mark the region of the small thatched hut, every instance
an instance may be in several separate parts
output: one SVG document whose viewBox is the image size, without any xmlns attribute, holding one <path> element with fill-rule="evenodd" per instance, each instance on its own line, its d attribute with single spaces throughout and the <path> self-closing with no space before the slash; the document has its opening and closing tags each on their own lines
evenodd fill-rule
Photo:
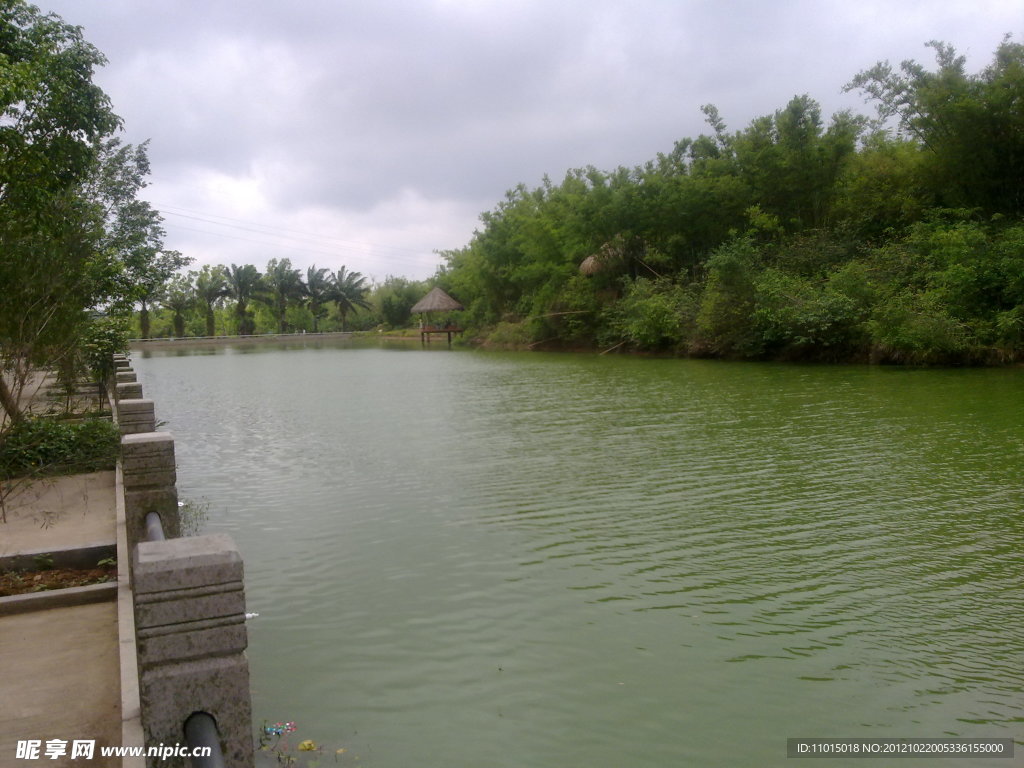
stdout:
<svg viewBox="0 0 1024 768">
<path fill-rule="evenodd" d="M 412 307 L 411 312 L 421 314 L 420 327 L 421 341 L 429 343 L 431 334 L 438 333 L 446 334 L 450 347 L 453 334 L 463 332 L 458 324 L 449 319 L 440 324 L 433 324 L 425 322 L 425 316 L 440 313 L 447 313 L 464 309 L 464 306 L 450 296 L 440 288 L 435 286 L 427 295 Z"/>
<path fill-rule="evenodd" d="M 435 286 L 427 295 L 412 307 L 411 312 L 422 314 L 463 310 L 464 306 L 459 303 L 440 288 Z"/>
</svg>

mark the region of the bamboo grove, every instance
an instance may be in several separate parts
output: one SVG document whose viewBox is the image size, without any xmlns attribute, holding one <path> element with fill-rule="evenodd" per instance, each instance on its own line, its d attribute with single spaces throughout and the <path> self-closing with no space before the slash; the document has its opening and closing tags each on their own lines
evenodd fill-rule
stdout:
<svg viewBox="0 0 1024 768">
<path fill-rule="evenodd" d="M 936 60 L 933 70 L 908 60 L 896 69 L 885 62 L 859 73 L 845 88 L 863 94 L 878 113 L 870 118 L 841 111 L 826 126 L 818 104 L 806 95 L 732 133 L 714 106 L 703 107 L 710 133 L 680 142 L 641 167 L 601 171 L 590 167 L 569 172 L 559 185 L 546 179 L 539 188 L 516 187 L 489 213 L 467 246 L 447 253 L 435 281 L 467 306 L 468 323 L 493 344 L 636 350 L 753 359 L 861 360 L 913 363 L 999 363 L 1021 358 L 1024 333 L 1024 47 L 1006 37 L 983 72 L 971 75 L 951 45 L 932 42 Z"/>
</svg>

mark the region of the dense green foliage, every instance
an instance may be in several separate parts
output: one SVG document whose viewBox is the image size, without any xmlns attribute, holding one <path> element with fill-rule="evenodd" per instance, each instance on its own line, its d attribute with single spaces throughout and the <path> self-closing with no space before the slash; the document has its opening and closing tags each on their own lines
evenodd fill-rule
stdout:
<svg viewBox="0 0 1024 768">
<path fill-rule="evenodd" d="M 93 71 L 106 61 L 82 36 L 81 30 L 21 0 L 4 0 L 0 6 L 0 284 L 4 291 L 0 307 L 0 428 L 23 419 L 22 391 L 35 372 L 45 369 L 57 370 L 66 384 L 89 365 L 83 358 L 85 340 L 93 338 L 98 314 L 128 315 L 135 302 L 146 299 L 153 287 L 186 262 L 177 254 L 162 251 L 162 231 L 158 214 L 136 197 L 148 169 L 145 148 L 123 145 L 111 135 L 121 126 L 105 94 L 92 81 Z"/>
<path fill-rule="evenodd" d="M 50 418 L 24 419 L 4 433 L 0 440 L 0 480 L 30 476 L 40 476 L 89 472 L 113 469 L 120 449 L 120 434 L 116 426 L 109 421 L 100 419 L 88 419 L 75 424 Z"/>
<path fill-rule="evenodd" d="M 210 267 L 161 285 L 154 335 L 210 335 L 403 327 L 411 322 L 410 308 L 434 283 L 468 306 L 463 320 L 480 340 L 515 346 L 568 346 L 761 359 L 867 360 L 914 363 L 1002 362 L 1019 359 L 1024 341 L 1024 47 L 1005 39 L 989 67 L 972 76 L 950 46 L 935 42 L 935 71 L 908 60 L 897 69 L 883 62 L 855 76 L 847 88 L 860 91 L 877 106 L 877 118 L 839 112 L 826 123 L 816 102 L 805 94 L 738 131 L 730 131 L 715 107 L 704 106 L 710 133 L 678 141 L 670 151 L 637 168 L 571 170 L 559 185 L 546 178 L 536 190 L 519 184 L 494 210 L 483 214 L 481 227 L 466 247 L 444 253 L 445 263 L 431 282 L 413 282 L 396 276 L 370 287 L 359 273 L 310 267 L 304 278 L 287 259 L 271 260 L 263 274 L 253 266 Z M 144 312 L 138 331 L 150 335 Z"/>
<path fill-rule="evenodd" d="M 898 72 L 885 63 L 857 75 L 847 88 L 860 90 L 878 105 L 878 120 L 839 112 L 826 126 L 816 102 L 804 95 L 737 132 L 729 132 L 714 106 L 703 108 L 712 133 L 677 142 L 673 150 L 640 167 L 604 172 L 591 168 L 570 171 L 560 185 L 546 179 L 540 188 L 515 187 L 493 211 L 482 214 L 482 226 L 465 248 L 447 252 L 436 282 L 465 304 L 476 333 L 497 343 L 596 346 L 731 357 L 916 362 L 994 362 L 1020 358 L 1024 333 L 1024 47 L 1007 39 L 998 47 L 993 64 L 977 75 L 969 75 L 951 47 L 936 43 L 936 71 L 906 61 Z"/>
<path fill-rule="evenodd" d="M 160 291 L 154 297 L 158 310 L 146 316 L 147 327 L 143 328 L 140 313 L 136 333 L 144 338 L 237 335 L 304 332 L 312 333 L 402 327 L 410 323 L 410 309 L 429 289 L 426 283 L 391 276 L 378 285 L 369 285 L 366 277 L 343 266 L 333 272 L 328 268 L 308 267 L 305 276 L 285 258 L 271 260 L 262 274 L 254 265 L 205 266 L 198 272 L 192 271 L 165 281 Z"/>
</svg>

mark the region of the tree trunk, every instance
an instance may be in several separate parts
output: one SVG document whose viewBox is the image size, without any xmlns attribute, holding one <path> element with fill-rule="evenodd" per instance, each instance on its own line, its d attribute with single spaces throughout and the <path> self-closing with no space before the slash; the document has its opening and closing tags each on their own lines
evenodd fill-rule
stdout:
<svg viewBox="0 0 1024 768">
<path fill-rule="evenodd" d="M 236 307 L 236 315 L 238 323 L 238 335 L 249 335 L 248 324 L 247 320 L 246 307 L 245 303 L 239 301 Z"/>
<path fill-rule="evenodd" d="M 139 315 L 141 335 L 143 339 L 150 339 L 150 320 L 148 307 L 146 302 L 142 300 L 141 304 L 140 317 Z"/>
<path fill-rule="evenodd" d="M 23 420 L 23 416 L 19 408 L 14 394 L 9 387 L 7 381 L 0 375 L 0 405 L 6 413 L 11 423 L 16 424 Z"/>
<path fill-rule="evenodd" d="M 287 305 L 285 301 L 281 301 L 278 305 L 278 309 L 279 315 L 278 314 L 279 333 L 284 335 L 287 331 L 286 313 Z"/>
<path fill-rule="evenodd" d="M 210 337 L 215 336 L 215 317 L 213 308 L 208 306 L 206 310 L 206 335 Z"/>
</svg>

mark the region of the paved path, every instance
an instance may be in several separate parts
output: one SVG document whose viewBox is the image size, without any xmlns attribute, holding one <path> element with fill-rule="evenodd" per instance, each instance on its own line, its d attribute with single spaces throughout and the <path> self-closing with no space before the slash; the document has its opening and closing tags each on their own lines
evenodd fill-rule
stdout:
<svg viewBox="0 0 1024 768">
<path fill-rule="evenodd" d="M 116 524 L 114 490 L 114 471 L 101 472 L 39 480 L 30 487 L 15 490 L 9 498 L 7 505 L 7 524 L 0 523 L 0 557 L 19 553 L 58 550 L 102 544 L 115 544 Z"/>
<path fill-rule="evenodd" d="M 0 617 L 0 768 L 11 768 L 45 764 L 49 766 L 77 765 L 104 768 L 118 762 L 99 758 L 99 746 L 117 746 L 121 744 L 120 686 L 117 628 L 117 605 L 115 600 L 101 603 L 50 609 Z M 59 759 L 20 760 L 16 757 L 17 741 L 31 739 L 46 740 L 59 739 L 68 741 L 68 755 Z M 70 745 L 74 739 L 94 740 L 96 752 L 93 760 L 70 760 Z"/>
<path fill-rule="evenodd" d="M 117 614 L 117 602 L 113 601 L 55 608 L 0 616 L 0 768 L 22 768 L 33 764 L 53 766 L 73 765 L 106 768 L 121 761 L 99 758 L 99 747 L 121 745 L 120 678 Z M 7 524 L 0 523 L 0 556 L 31 552 L 45 552 L 115 542 L 114 471 L 58 478 L 29 488 L 10 501 Z M 68 755 L 59 759 L 20 760 L 16 757 L 17 741 L 61 739 L 68 742 Z M 70 745 L 74 739 L 95 740 L 96 756 L 93 760 L 70 760 Z"/>
</svg>

